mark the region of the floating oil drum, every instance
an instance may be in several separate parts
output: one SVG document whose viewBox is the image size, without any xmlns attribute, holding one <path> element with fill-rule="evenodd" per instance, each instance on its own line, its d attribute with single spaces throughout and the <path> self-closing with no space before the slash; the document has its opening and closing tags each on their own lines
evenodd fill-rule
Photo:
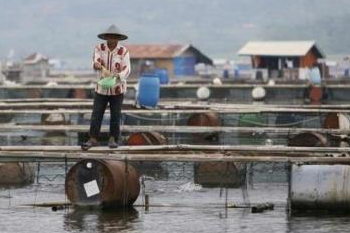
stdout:
<svg viewBox="0 0 350 233">
<path fill-rule="evenodd" d="M 8 123 L 12 120 L 15 115 L 13 114 L 1 114 L 0 112 L 0 123 Z"/>
<path fill-rule="evenodd" d="M 98 206 L 104 208 L 123 206 L 131 206 L 136 200 L 140 191 L 139 176 L 136 170 L 131 166 L 119 161 L 111 161 L 92 159 L 85 159 L 74 165 L 69 171 L 66 177 L 65 186 L 66 195 L 73 204 L 77 206 Z"/>
<path fill-rule="evenodd" d="M 238 126 L 243 127 L 262 127 L 267 125 L 268 121 L 268 119 L 266 115 L 257 113 L 245 113 L 240 115 L 239 119 Z M 238 133 L 239 141 L 241 144 L 250 145 L 261 145 L 265 144 L 266 140 L 266 134 L 264 133 L 251 132 L 247 133 Z"/>
<path fill-rule="evenodd" d="M 266 96 L 266 92 L 265 88 L 264 88 L 260 86 L 256 86 L 258 87 L 254 87 L 251 93 L 251 95 L 253 99 L 254 100 L 259 101 L 263 100 Z"/>
<path fill-rule="evenodd" d="M 195 165 L 194 168 L 194 180 L 196 184 L 200 184 L 204 187 L 232 187 L 230 188 L 240 187 L 243 183 L 243 176 L 241 167 L 240 163 L 233 163 L 211 162 L 203 162 Z"/>
<path fill-rule="evenodd" d="M 190 126 L 199 126 L 216 127 L 221 126 L 221 120 L 218 114 L 214 112 L 211 112 L 207 113 L 195 113 L 190 116 L 187 121 L 187 125 Z M 195 135 L 194 139 L 197 140 L 205 139 L 206 140 L 214 140 L 218 139 L 218 134 L 216 133 L 211 133 L 207 134 Z"/>
<path fill-rule="evenodd" d="M 167 142 L 166 138 L 161 134 L 157 132 L 144 132 L 140 133 L 135 133 L 130 135 L 128 139 L 127 143 L 129 146 L 144 145 L 165 145 Z"/>
<path fill-rule="evenodd" d="M 290 138 L 289 137 L 288 146 L 305 147 L 325 147 L 329 145 L 329 143 L 327 139 L 324 135 L 314 132 L 307 132 L 309 133 L 304 133 L 298 134 Z"/>
<path fill-rule="evenodd" d="M 328 113 L 323 123 L 323 128 L 332 129 L 339 129 L 339 122 L 338 113 L 331 112 L 333 113 Z"/>
<path fill-rule="evenodd" d="M 199 100 L 205 100 L 209 99 L 209 98 L 211 94 L 211 93 L 210 89 L 206 86 L 202 86 L 198 88 L 196 92 L 196 95 Z"/>
<path fill-rule="evenodd" d="M 41 89 L 29 89 L 28 91 L 27 98 L 41 98 Z"/>
<path fill-rule="evenodd" d="M 340 113 L 328 113 L 323 123 L 323 128 L 349 130 L 350 128 L 350 119 L 348 114 Z M 331 134 L 330 138 L 330 142 L 332 146 L 348 146 L 349 142 L 347 140 L 346 142 L 346 137 L 342 137 L 342 135 L 336 136 L 332 136 Z"/>
<path fill-rule="evenodd" d="M 64 114 L 62 113 L 53 113 L 49 114 L 42 114 L 41 117 L 41 123 L 47 125 L 59 125 L 66 124 L 67 122 Z"/>
<path fill-rule="evenodd" d="M 311 102 L 311 103 L 316 104 L 320 103 L 322 99 L 323 95 L 323 92 L 321 87 L 316 86 L 312 86 L 310 90 L 309 97 L 309 98 Z"/>
<path fill-rule="evenodd" d="M 34 167 L 32 163 L 0 163 L 0 187 L 19 186 L 31 184 L 34 182 L 34 175 L 35 177 Z"/>
<path fill-rule="evenodd" d="M 350 165 L 293 165 L 291 171 L 290 194 L 290 202 L 292 210 L 322 209 L 333 210 L 342 210 L 349 211 L 350 205 Z"/>
<path fill-rule="evenodd" d="M 74 89 L 73 94 L 73 96 L 71 97 L 81 99 L 85 99 L 87 98 L 87 94 L 85 89 Z"/>
<path fill-rule="evenodd" d="M 203 126 L 214 127 L 219 126 L 221 125 L 221 121 L 217 113 L 211 112 L 207 112 L 209 113 L 196 113 L 191 115 L 187 122 L 187 125 L 192 126 Z"/>
<path fill-rule="evenodd" d="M 326 117 L 323 124 L 323 128 L 334 129 L 342 129 L 347 130 L 345 129 L 350 129 L 350 120 L 349 115 L 342 113 L 328 113 Z"/>
<path fill-rule="evenodd" d="M 132 134 L 128 137 L 127 144 L 130 146 L 153 145 L 163 145 L 167 144 L 167 139 L 161 134 L 157 132 L 145 132 L 141 133 L 136 133 Z M 148 176 L 157 177 L 161 176 L 169 174 L 167 173 L 169 172 L 160 165 L 162 164 L 158 162 L 154 162 L 149 161 L 145 162 L 133 162 L 132 164 L 139 172 Z"/>
</svg>

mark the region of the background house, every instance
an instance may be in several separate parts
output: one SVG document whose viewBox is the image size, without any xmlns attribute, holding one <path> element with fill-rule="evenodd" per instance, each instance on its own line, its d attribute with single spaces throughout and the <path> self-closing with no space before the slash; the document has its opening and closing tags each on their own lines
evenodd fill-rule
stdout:
<svg viewBox="0 0 350 233">
<path fill-rule="evenodd" d="M 237 54 L 241 56 L 251 56 L 252 67 L 255 71 L 260 71 L 260 74 L 271 78 L 275 78 L 298 79 L 298 78 L 303 79 L 304 70 L 307 68 L 317 64 L 318 60 L 325 57 L 314 41 L 272 41 L 258 42 L 255 41 L 246 43 Z M 257 72 L 252 73 L 257 74 Z"/>
<path fill-rule="evenodd" d="M 213 64 L 213 61 L 193 46 L 188 44 L 185 45 L 181 44 L 147 44 L 139 45 L 133 44 L 135 45 L 129 45 L 127 46 L 130 52 L 130 57 L 131 61 L 132 69 L 131 77 L 136 78 L 141 74 L 148 71 L 148 69 L 156 68 L 167 69 L 169 74 L 170 78 L 176 77 L 187 76 L 195 76 L 195 65 L 201 63 L 211 65 Z"/>
<path fill-rule="evenodd" d="M 28 77 L 47 77 L 49 74 L 50 65 L 49 64 L 49 59 L 43 55 L 39 53 L 34 53 L 27 57 L 23 60 L 23 79 L 25 79 Z"/>
</svg>

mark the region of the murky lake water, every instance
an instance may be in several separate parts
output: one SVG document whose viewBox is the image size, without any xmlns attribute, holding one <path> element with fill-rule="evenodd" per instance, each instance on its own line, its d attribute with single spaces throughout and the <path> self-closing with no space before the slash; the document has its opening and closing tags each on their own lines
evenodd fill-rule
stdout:
<svg viewBox="0 0 350 233">
<path fill-rule="evenodd" d="M 185 176 L 177 175 L 178 180 L 171 176 L 157 180 L 146 180 L 145 193 L 149 195 L 151 205 L 164 205 L 164 207 L 151 207 L 146 211 L 143 206 L 125 211 L 103 212 L 99 210 L 78 210 L 73 208 L 55 211 L 50 208 L 25 206 L 27 204 L 54 202 L 65 202 L 64 187 L 64 178 L 58 174 L 65 174 L 62 165 L 42 165 L 39 182 L 23 188 L 7 189 L 0 189 L 0 228 L 2 233 L 19 232 L 156 232 L 265 232 L 348 232 L 350 228 L 350 216 L 322 216 L 316 217 L 311 215 L 302 217 L 290 216 L 286 210 L 288 191 L 283 164 L 277 165 L 267 164 L 263 166 L 255 164 L 253 168 L 253 174 L 250 180 L 251 184 L 247 189 L 249 198 L 243 198 L 243 192 L 240 188 L 228 189 L 227 204 L 245 205 L 249 202 L 253 204 L 270 202 L 275 204 L 275 210 L 252 214 L 249 209 L 225 208 L 225 189 L 220 198 L 220 188 L 201 188 L 194 185 L 190 173 L 192 165 L 188 164 L 182 164 Z M 143 204 L 142 194 L 135 204 Z M 266 180 L 281 181 L 277 183 L 266 183 Z"/>
<path fill-rule="evenodd" d="M 161 207 L 151 207 L 146 211 L 142 206 L 126 211 L 103 212 L 98 210 L 84 210 L 68 209 L 53 211 L 49 208 L 24 206 L 28 204 L 51 202 L 65 202 L 64 185 L 64 168 L 61 164 L 53 166 L 44 164 L 41 168 L 38 181 L 34 184 L 22 188 L 0 189 L 0 233 L 25 232 L 158 232 L 211 232 L 257 232 L 261 233 L 280 232 L 350 232 L 350 216 L 290 216 L 287 210 L 288 184 L 287 184 L 285 164 L 254 164 L 247 188 L 249 199 L 242 197 L 247 193 L 238 188 L 228 190 L 228 204 L 244 205 L 270 202 L 275 204 L 275 210 L 262 213 L 252 214 L 248 208 L 231 208 L 225 209 L 225 192 L 219 188 L 199 188 L 193 185 L 194 175 L 193 164 L 189 163 L 162 164 L 163 169 L 167 170 L 166 175 L 156 176 L 155 181 L 147 180 L 145 192 L 150 196 L 151 205 L 165 205 Z M 10 135 L 4 132 L 0 134 L 0 145 L 78 145 L 78 138 L 76 134 L 70 134 L 52 137 L 40 132 L 18 132 Z M 222 134 L 219 139 L 219 144 L 240 144 L 236 137 L 231 134 Z M 182 143 L 190 141 L 188 136 L 183 138 L 178 135 L 168 143 Z M 275 144 L 285 144 L 285 140 L 280 139 L 277 134 Z M 238 123 L 236 118 L 227 118 L 226 122 Z M 28 123 L 30 118 L 36 124 L 38 119 L 25 117 L 24 121 Z M 309 122 L 306 126 L 313 127 L 320 122 Z M 143 203 L 141 194 L 135 205 Z M 17 117 L 16 122 L 21 122 Z"/>
</svg>

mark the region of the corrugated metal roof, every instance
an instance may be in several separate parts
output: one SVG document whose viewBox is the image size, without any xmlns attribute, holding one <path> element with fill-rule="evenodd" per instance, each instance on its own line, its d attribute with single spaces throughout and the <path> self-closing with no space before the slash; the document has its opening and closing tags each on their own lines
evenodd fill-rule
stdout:
<svg viewBox="0 0 350 233">
<path fill-rule="evenodd" d="M 251 41 L 246 44 L 238 53 L 240 55 L 250 55 L 273 56 L 303 56 L 307 54 L 313 47 L 317 50 L 319 57 L 324 57 L 324 56 L 320 49 L 316 45 L 315 41 Z"/>
<path fill-rule="evenodd" d="M 24 59 L 24 64 L 34 64 L 41 60 L 47 60 L 49 59 L 45 56 L 39 53 L 34 53 L 30 55 Z"/>
<path fill-rule="evenodd" d="M 131 59 L 132 58 L 140 58 L 144 59 L 151 58 L 155 59 L 160 58 L 172 58 L 180 54 L 189 47 L 189 45 L 177 44 L 142 44 L 140 45 L 129 45 L 125 46 L 129 49 Z"/>
</svg>

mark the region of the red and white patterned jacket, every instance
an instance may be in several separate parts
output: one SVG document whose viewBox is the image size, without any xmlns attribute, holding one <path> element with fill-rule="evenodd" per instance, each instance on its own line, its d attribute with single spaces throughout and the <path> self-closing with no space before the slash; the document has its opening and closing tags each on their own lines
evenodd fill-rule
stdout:
<svg viewBox="0 0 350 233">
<path fill-rule="evenodd" d="M 93 63 L 97 62 L 101 63 L 104 67 L 112 73 L 112 75 L 119 76 L 119 79 L 117 79 L 117 84 L 115 87 L 106 89 L 102 88 L 99 84 L 96 84 L 95 91 L 100 94 L 105 95 L 117 95 L 125 93 L 127 88 L 126 80 L 130 73 L 130 61 L 129 52 L 127 48 L 119 43 L 113 51 L 110 51 L 108 47 L 106 42 L 100 44 L 95 47 L 93 57 Z M 99 78 L 102 78 L 102 73 L 103 72 L 99 71 Z"/>
</svg>

